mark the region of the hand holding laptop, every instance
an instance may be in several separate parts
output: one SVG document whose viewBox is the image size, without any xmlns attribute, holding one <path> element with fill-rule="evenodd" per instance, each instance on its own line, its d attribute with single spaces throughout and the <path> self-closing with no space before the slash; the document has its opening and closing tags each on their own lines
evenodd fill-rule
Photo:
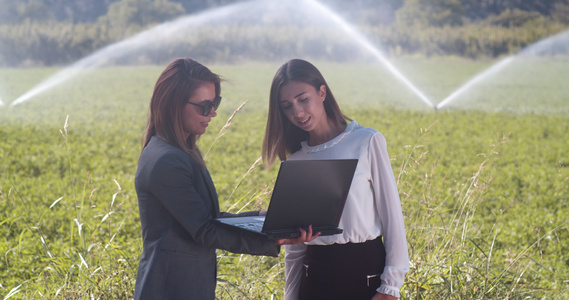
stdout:
<svg viewBox="0 0 569 300">
<path fill-rule="evenodd" d="M 296 238 L 282 239 L 278 239 L 277 242 L 278 245 L 296 244 L 300 243 L 309 242 L 320 236 L 320 231 L 313 235 L 312 232 L 312 225 L 310 225 L 308 229 L 308 232 L 301 228 L 299 228 L 300 232 L 301 232 L 301 236 Z M 263 210 L 259 211 L 259 216 L 266 216 L 267 211 L 266 210 Z"/>
<path fill-rule="evenodd" d="M 313 235 L 312 229 L 312 225 L 308 226 L 308 231 L 306 231 L 302 228 L 299 228 L 299 229 L 301 233 L 300 237 L 287 239 L 281 239 L 277 240 L 277 244 L 279 245 L 296 244 L 300 243 L 309 242 L 317 238 L 322 233 L 318 232 Z"/>
</svg>

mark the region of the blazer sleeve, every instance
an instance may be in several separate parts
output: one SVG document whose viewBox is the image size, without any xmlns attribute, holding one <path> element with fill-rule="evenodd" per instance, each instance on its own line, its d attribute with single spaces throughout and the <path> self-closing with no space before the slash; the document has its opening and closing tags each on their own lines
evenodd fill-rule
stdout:
<svg viewBox="0 0 569 300">
<path fill-rule="evenodd" d="M 149 186 L 149 190 L 153 194 L 172 217 L 190 236 L 197 243 L 208 247 L 226 250 L 230 252 L 257 255 L 278 256 L 280 248 L 275 241 L 266 239 L 250 234 L 234 231 L 217 225 L 211 218 L 215 215 L 214 202 L 218 199 L 211 194 L 202 174 L 199 166 L 191 156 L 181 151 L 176 152 L 172 151 L 161 156 L 149 170 L 146 182 Z"/>
</svg>

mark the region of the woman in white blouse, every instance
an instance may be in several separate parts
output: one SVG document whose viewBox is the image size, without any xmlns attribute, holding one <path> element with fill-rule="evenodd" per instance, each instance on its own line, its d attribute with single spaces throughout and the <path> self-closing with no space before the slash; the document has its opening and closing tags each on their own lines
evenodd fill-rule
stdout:
<svg viewBox="0 0 569 300">
<path fill-rule="evenodd" d="M 405 230 L 399 197 L 384 138 L 377 130 L 360 126 L 343 115 L 326 81 L 315 66 L 305 60 L 293 59 L 281 66 L 274 77 L 270 93 L 269 113 L 263 146 L 263 159 L 271 166 L 276 158 L 294 160 L 335 159 L 355 158 L 359 159 L 356 171 L 340 222 L 340 228 L 344 229 L 342 234 L 319 237 L 308 243 L 285 246 L 285 300 L 322 299 L 394 299 L 400 296 L 399 290 L 409 269 L 409 262 Z"/>
</svg>

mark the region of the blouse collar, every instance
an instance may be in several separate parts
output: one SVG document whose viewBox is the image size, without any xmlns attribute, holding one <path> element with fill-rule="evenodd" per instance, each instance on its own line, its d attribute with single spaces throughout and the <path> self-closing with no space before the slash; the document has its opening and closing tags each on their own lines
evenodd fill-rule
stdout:
<svg viewBox="0 0 569 300">
<path fill-rule="evenodd" d="M 345 130 L 340 134 L 334 138 L 322 144 L 311 146 L 308 145 L 307 141 L 302 141 L 301 144 L 301 150 L 306 153 L 310 153 L 322 151 L 326 149 L 330 148 L 334 146 L 338 143 L 346 136 L 351 132 L 353 131 L 356 126 L 358 126 L 358 123 L 354 120 L 346 126 Z"/>
</svg>

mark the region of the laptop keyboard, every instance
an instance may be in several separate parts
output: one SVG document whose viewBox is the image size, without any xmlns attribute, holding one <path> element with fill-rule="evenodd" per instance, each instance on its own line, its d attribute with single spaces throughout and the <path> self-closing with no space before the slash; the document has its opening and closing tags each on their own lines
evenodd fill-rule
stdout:
<svg viewBox="0 0 569 300">
<path fill-rule="evenodd" d="M 255 231 L 262 232 L 263 224 L 265 223 L 261 222 L 251 222 L 247 223 L 241 223 L 233 224 L 236 226 L 247 229 Z"/>
</svg>

